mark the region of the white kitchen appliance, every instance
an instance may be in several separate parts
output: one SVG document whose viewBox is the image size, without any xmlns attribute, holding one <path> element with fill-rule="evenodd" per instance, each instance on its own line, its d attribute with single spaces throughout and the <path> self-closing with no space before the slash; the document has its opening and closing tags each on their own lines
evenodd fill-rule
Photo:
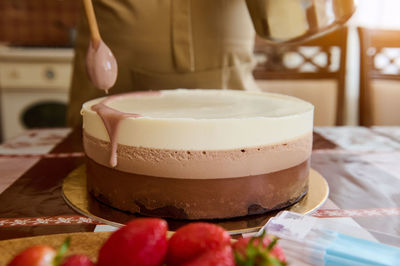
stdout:
<svg viewBox="0 0 400 266">
<path fill-rule="evenodd" d="M 0 95 L 1 99 L 0 103 L 1 125 L 3 141 L 17 135 L 28 128 L 59 127 L 65 126 L 65 113 L 72 70 L 73 48 L 44 48 L 12 47 L 2 46 L 0 50 Z"/>
</svg>

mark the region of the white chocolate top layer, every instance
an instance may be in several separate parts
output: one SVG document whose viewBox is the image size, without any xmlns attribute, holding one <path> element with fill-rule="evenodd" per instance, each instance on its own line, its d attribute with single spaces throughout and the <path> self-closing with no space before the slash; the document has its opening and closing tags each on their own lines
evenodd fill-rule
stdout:
<svg viewBox="0 0 400 266">
<path fill-rule="evenodd" d="M 313 106 L 309 103 L 293 97 L 268 93 L 225 90 L 178 89 L 176 90 L 168 90 L 151 93 L 131 93 L 101 98 L 86 102 L 82 107 L 83 123 L 84 130 L 92 136 L 101 140 L 109 141 L 109 136 L 102 120 L 96 112 L 90 108 L 106 99 L 105 105 L 120 112 L 134 114 L 138 114 L 138 117 L 126 117 L 120 123 L 116 138 L 116 142 L 120 144 L 139 147 L 181 150 L 225 150 L 246 147 L 254 147 L 284 142 L 312 132 L 313 124 Z"/>
</svg>

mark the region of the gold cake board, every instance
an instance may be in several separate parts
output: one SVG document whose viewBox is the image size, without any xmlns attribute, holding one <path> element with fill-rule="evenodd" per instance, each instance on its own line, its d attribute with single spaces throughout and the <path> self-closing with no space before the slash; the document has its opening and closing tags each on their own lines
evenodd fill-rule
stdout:
<svg viewBox="0 0 400 266">
<path fill-rule="evenodd" d="M 70 173 L 64 180 L 62 188 L 63 196 L 68 205 L 79 213 L 102 223 L 118 227 L 133 219 L 144 216 L 138 214 L 134 214 L 118 210 L 101 203 L 88 193 L 86 187 L 86 174 L 85 165 L 82 165 Z M 317 171 L 310 169 L 309 180 L 309 187 L 308 192 L 301 200 L 285 209 L 291 211 L 303 214 L 309 214 L 321 207 L 328 197 L 329 189 L 327 182 Z M 253 232 L 259 230 L 269 219 L 277 214 L 280 210 L 270 212 L 265 214 L 248 216 L 228 219 L 214 220 L 206 220 L 222 227 L 232 235 L 237 234 Z M 179 220 L 166 218 L 165 220 L 168 222 L 169 230 L 174 231 L 180 227 L 188 223 L 193 222 L 193 220 Z"/>
</svg>

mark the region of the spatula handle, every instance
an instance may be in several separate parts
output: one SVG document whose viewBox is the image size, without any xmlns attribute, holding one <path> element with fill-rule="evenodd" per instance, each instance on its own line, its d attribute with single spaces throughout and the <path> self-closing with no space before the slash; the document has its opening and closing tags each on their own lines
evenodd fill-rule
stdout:
<svg viewBox="0 0 400 266">
<path fill-rule="evenodd" d="M 91 37 L 92 42 L 95 47 L 96 48 L 97 48 L 101 40 L 101 36 L 100 35 L 98 26 L 94 11 L 93 5 L 91 0 L 83 0 L 86 16 L 87 18 L 90 31 Z"/>
</svg>

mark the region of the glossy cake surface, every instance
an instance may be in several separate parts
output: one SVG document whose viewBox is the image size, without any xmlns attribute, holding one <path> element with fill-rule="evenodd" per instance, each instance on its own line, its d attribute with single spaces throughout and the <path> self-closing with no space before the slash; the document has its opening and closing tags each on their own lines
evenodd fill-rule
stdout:
<svg viewBox="0 0 400 266">
<path fill-rule="evenodd" d="M 88 189 L 97 198 L 107 204 L 120 209 L 150 215 L 189 219 L 226 218 L 261 213 L 274 209 L 283 207 L 296 201 L 307 192 L 309 161 L 312 145 L 313 105 L 292 97 L 273 94 L 224 90 L 181 90 L 175 90 L 124 94 L 89 101 L 83 105 L 82 112 L 84 124 L 83 142 L 88 159 Z"/>
</svg>

